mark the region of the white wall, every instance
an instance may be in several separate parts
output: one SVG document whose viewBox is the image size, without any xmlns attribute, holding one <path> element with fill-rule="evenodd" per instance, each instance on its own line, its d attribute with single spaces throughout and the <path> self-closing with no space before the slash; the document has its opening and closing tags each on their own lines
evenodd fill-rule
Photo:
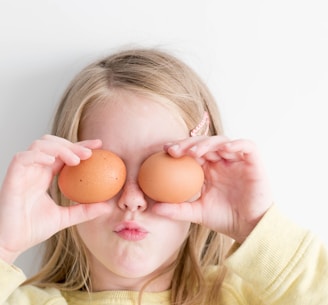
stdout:
<svg viewBox="0 0 328 305">
<path fill-rule="evenodd" d="M 327 108 L 328 94 L 328 10 L 326 0 L 279 0 L 273 1 L 215 0 L 211 1 L 173 0 L 159 1 L 145 0 L 131 1 L 91 0 L 50 0 L 10 1 L 0 0 L 0 156 L 0 180 L 4 177 L 6 168 L 14 153 L 24 149 L 34 140 L 49 130 L 51 116 L 57 101 L 68 82 L 79 69 L 97 57 L 126 44 L 164 47 L 182 57 L 198 71 L 213 91 L 221 108 L 227 134 L 233 138 L 244 137 L 254 140 L 262 150 L 272 181 L 277 203 L 291 218 L 314 231 L 328 244 L 326 209 L 328 204 L 327 188 L 328 156 L 327 134 L 328 130 Z M 20 257 L 17 263 L 30 276 L 38 266 L 39 249 L 35 248 Z"/>
</svg>

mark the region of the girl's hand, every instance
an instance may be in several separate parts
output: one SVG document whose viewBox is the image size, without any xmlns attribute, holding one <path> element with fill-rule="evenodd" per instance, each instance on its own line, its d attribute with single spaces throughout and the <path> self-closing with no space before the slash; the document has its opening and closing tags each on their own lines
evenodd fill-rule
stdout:
<svg viewBox="0 0 328 305">
<path fill-rule="evenodd" d="M 241 244 L 273 203 L 268 181 L 255 146 L 252 142 L 245 140 L 237 140 L 231 141 L 222 136 L 212 136 L 210 137 L 192 137 L 182 141 L 168 144 L 163 148 L 174 157 L 179 157 L 183 155 L 190 155 L 197 159 L 202 166 L 205 174 L 205 181 L 200 198 L 190 203 L 172 204 L 163 203 L 154 205 L 154 211 L 159 214 L 170 218 L 198 223 L 231 237 Z"/>
<path fill-rule="evenodd" d="M 58 205 L 52 200 L 48 194 L 48 189 L 54 176 L 60 171 L 64 164 L 73 165 L 77 165 L 81 160 L 86 159 L 91 156 L 91 149 L 101 147 L 101 141 L 97 140 L 86 141 L 74 144 L 64 139 L 53 136 L 47 135 L 42 138 L 35 141 L 27 151 L 21 152 L 16 155 L 9 166 L 7 173 L 0 191 L 0 257 L 10 263 L 14 261 L 16 257 L 29 248 L 45 240 L 60 230 L 78 223 L 92 219 L 107 211 L 106 203 L 87 205 L 80 204 L 69 207 L 62 207 Z"/>
</svg>

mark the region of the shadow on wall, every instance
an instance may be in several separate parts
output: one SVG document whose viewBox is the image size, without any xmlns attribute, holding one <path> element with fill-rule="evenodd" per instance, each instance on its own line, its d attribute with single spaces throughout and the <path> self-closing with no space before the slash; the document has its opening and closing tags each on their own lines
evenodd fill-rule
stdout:
<svg viewBox="0 0 328 305">
<path fill-rule="evenodd" d="M 22 254 L 15 262 L 15 266 L 22 269 L 27 277 L 29 277 L 37 273 L 40 267 L 44 249 L 43 244 L 41 244 L 31 248 Z"/>
</svg>

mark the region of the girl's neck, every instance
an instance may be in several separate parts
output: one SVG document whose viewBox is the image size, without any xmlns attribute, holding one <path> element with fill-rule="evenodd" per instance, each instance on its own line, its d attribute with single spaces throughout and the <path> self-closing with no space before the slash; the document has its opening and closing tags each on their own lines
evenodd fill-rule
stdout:
<svg viewBox="0 0 328 305">
<path fill-rule="evenodd" d="M 93 283 L 91 289 L 92 292 L 107 291 L 141 291 L 143 288 L 145 292 L 160 292 L 165 291 L 170 289 L 173 275 L 173 270 L 160 275 L 152 274 L 146 277 L 138 278 L 124 278 L 117 276 L 110 275 L 112 276 L 108 277 L 105 275 L 99 276 L 101 275 L 95 276 L 96 277 L 91 276 L 91 282 Z"/>
</svg>

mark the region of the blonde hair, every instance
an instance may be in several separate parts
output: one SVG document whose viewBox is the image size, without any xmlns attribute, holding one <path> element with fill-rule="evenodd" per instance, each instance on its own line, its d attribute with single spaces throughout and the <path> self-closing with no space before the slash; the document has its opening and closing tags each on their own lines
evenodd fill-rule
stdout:
<svg viewBox="0 0 328 305">
<path fill-rule="evenodd" d="M 63 96 L 54 118 L 52 133 L 74 142 L 79 140 L 79 130 L 89 107 L 108 99 L 115 90 L 128 90 L 135 93 L 159 96 L 165 98 L 172 108 L 176 110 L 187 126 L 191 130 L 202 120 L 205 110 L 208 114 L 210 120 L 209 135 L 223 134 L 220 116 L 216 102 L 205 84 L 191 68 L 176 57 L 162 50 L 150 49 L 142 49 L 122 50 L 89 65 L 85 68 L 73 79 Z M 187 238 L 181 249 L 177 262 L 173 267 L 174 273 L 171 290 L 172 304 L 202 304 L 209 295 L 204 275 L 209 267 L 215 265 L 222 265 L 224 254 L 230 241 L 223 236 L 200 225 L 192 224 Z M 90 273 L 85 248 L 76 231 L 75 226 L 59 232 L 49 239 L 46 243 L 43 265 L 39 273 L 27 281 L 43 287 L 54 287 L 64 290 L 88 290 L 93 285 L 90 281 Z M 60 205 L 70 205 L 69 201 L 63 197 L 54 180 L 50 193 L 54 200 Z M 215 304 L 215 296 L 222 281 L 224 273 L 218 272 L 218 277 L 212 289 L 213 293 L 213 304 Z"/>
</svg>

